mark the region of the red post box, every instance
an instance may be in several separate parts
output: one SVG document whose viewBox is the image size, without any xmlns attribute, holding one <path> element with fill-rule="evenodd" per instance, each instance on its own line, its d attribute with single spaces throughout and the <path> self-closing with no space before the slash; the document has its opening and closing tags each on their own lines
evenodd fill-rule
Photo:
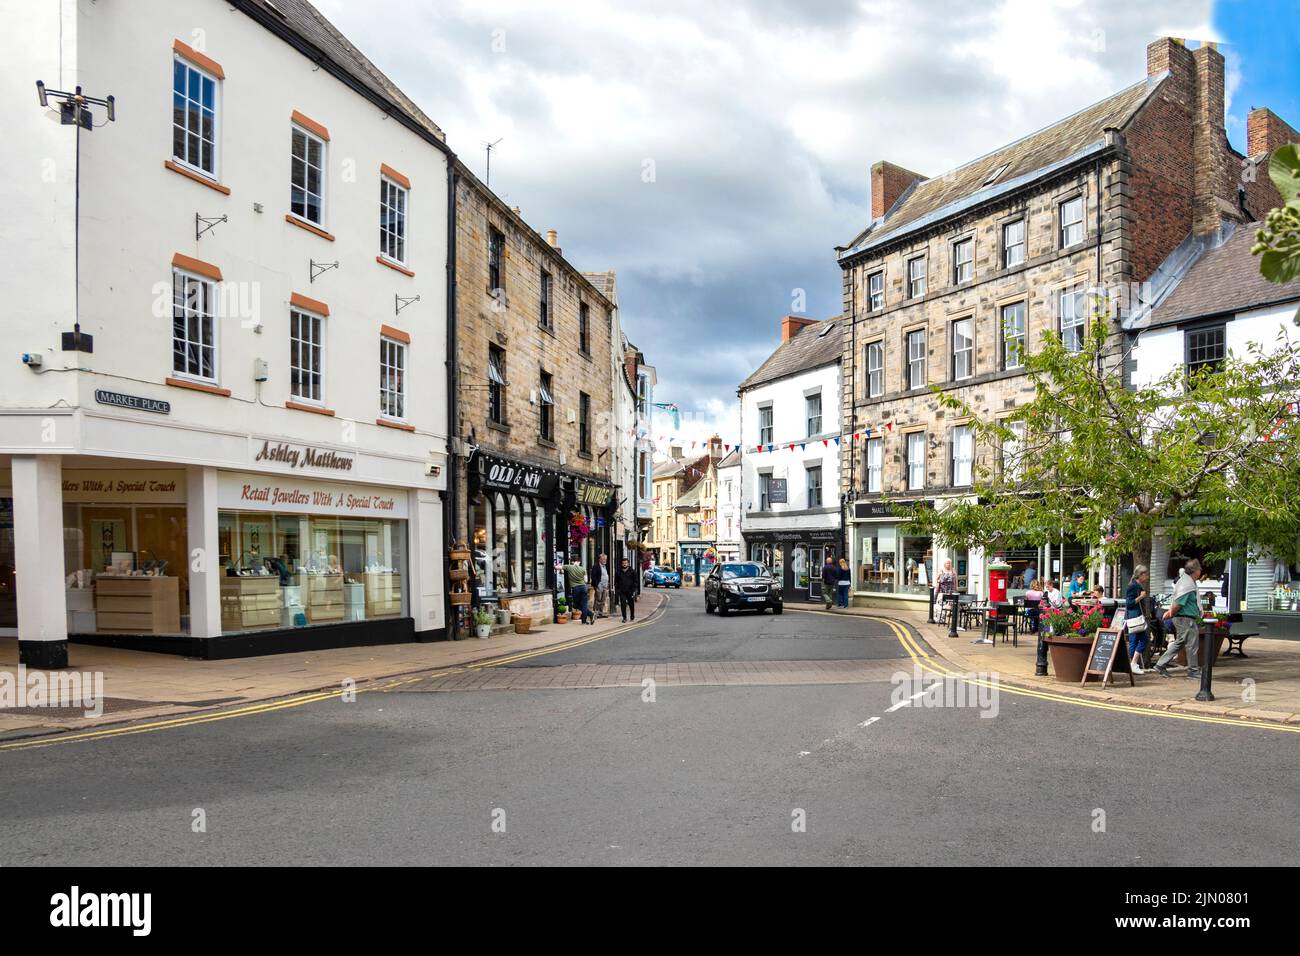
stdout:
<svg viewBox="0 0 1300 956">
<path fill-rule="evenodd" d="M 999 561 L 995 561 L 988 566 L 989 584 L 989 600 L 991 604 L 1007 601 L 1008 584 L 1011 569 L 1009 565 Z"/>
</svg>

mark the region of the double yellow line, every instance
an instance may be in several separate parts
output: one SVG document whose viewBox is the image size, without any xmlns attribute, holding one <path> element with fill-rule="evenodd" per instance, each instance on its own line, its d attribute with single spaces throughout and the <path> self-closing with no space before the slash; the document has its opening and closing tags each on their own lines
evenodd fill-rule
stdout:
<svg viewBox="0 0 1300 956">
<path fill-rule="evenodd" d="M 956 671 L 927 654 L 907 628 L 888 618 L 865 617 L 863 619 L 887 625 L 917 666 L 933 674 L 961 680 L 972 685 L 994 688 L 999 692 L 1108 711 L 1205 723 L 1295 733 L 1300 733 L 1300 726 L 1255 720 L 1245 717 L 1236 718 L 1194 714 L 1099 701 L 1088 700 L 1074 696 L 1009 685 L 1001 680 L 994 682 L 966 673 Z"/>
<path fill-rule="evenodd" d="M 338 698 L 351 691 L 359 693 L 363 692 L 386 691 L 420 681 L 442 678 L 467 671 L 500 666 L 578 647 L 646 626 L 660 616 L 670 600 L 665 595 L 665 601 L 642 621 L 595 635 L 508 656 L 441 670 L 382 680 L 352 689 L 344 688 L 319 691 L 212 713 L 195 714 L 137 724 L 81 732 L 42 736 L 0 744 L 0 751 L 32 749 L 168 730 L 242 717 L 259 715 Z"/>
</svg>

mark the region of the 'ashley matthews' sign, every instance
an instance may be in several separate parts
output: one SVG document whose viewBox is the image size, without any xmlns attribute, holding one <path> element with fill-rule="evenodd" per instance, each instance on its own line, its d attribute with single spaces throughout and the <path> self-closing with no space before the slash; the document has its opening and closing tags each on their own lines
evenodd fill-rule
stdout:
<svg viewBox="0 0 1300 956">
<path fill-rule="evenodd" d="M 323 450 L 308 446 L 292 446 L 286 443 L 274 443 L 266 440 L 254 457 L 254 461 L 264 461 L 285 464 L 291 469 L 300 468 L 318 468 L 337 471 L 349 471 L 353 469 L 354 457 L 346 455 L 341 455 L 331 450 Z"/>
</svg>

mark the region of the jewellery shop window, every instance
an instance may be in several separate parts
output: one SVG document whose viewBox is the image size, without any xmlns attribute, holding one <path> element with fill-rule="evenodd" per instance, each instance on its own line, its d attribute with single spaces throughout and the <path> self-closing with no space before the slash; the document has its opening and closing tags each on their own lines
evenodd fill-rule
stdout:
<svg viewBox="0 0 1300 956">
<path fill-rule="evenodd" d="M 401 617 L 405 612 L 406 521 L 352 517 L 275 515 L 262 513 L 221 511 L 218 516 L 219 557 L 223 572 L 220 589 L 222 629 L 225 633 L 271 628 L 287 628 Z"/>
</svg>

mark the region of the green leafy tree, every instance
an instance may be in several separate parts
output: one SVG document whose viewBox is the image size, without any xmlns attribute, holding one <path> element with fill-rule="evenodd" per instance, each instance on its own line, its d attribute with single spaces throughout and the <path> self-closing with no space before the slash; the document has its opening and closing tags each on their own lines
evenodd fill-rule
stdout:
<svg viewBox="0 0 1300 956">
<path fill-rule="evenodd" d="M 1096 546 L 1093 561 L 1132 553 L 1137 563 L 1149 563 L 1153 532 L 1163 528 L 1174 548 L 1192 538 L 1217 556 L 1237 552 L 1248 542 L 1273 553 L 1294 554 L 1300 521 L 1300 352 L 1282 335 L 1272 349 L 1252 346 L 1247 356 L 1230 355 L 1218 368 L 1188 374 L 1180 365 L 1156 381 L 1127 387 L 1105 318 L 1097 318 L 1080 352 L 1070 351 L 1052 334 L 1041 351 L 1021 356 L 1034 396 L 1003 418 L 982 421 L 967 403 L 935 387 L 942 405 L 958 416 L 969 416 L 978 446 L 974 492 L 978 500 L 904 509 L 920 534 L 931 533 L 946 547 L 1000 549 L 1040 546 L 1067 536 Z"/>
<path fill-rule="evenodd" d="M 1269 163 L 1269 176 L 1281 195 L 1284 205 L 1268 213 L 1263 228 L 1257 232 L 1253 253 L 1260 256 L 1260 269 L 1265 278 L 1278 284 L 1300 280 L 1300 146 L 1287 145 L 1274 150 Z"/>
</svg>

